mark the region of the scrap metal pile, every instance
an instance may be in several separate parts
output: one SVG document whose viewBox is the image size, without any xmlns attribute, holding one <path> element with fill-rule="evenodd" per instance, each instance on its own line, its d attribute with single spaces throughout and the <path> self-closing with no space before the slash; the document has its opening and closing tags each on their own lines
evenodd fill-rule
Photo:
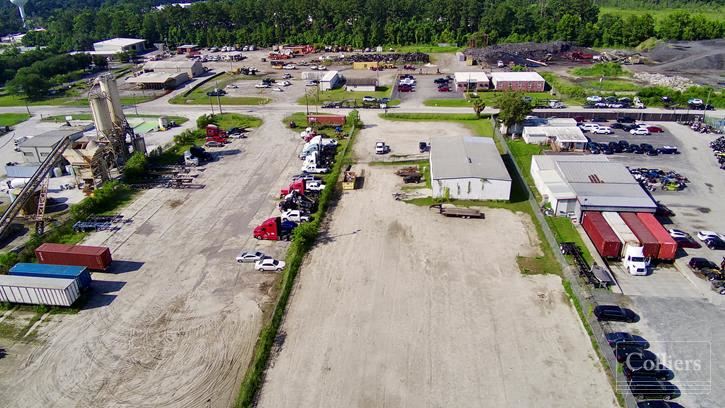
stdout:
<svg viewBox="0 0 725 408">
<path fill-rule="evenodd" d="M 659 189 L 669 191 L 680 191 L 686 188 L 689 182 L 688 178 L 675 171 L 667 171 L 656 168 L 630 168 L 629 171 L 634 177 L 646 190 L 653 191 L 659 188 Z"/>
<path fill-rule="evenodd" d="M 506 64 L 512 62 L 518 65 L 528 65 L 526 60 L 545 61 L 555 57 L 570 58 L 569 54 L 575 51 L 590 51 L 580 47 L 576 47 L 567 42 L 556 41 L 547 43 L 522 43 L 500 44 L 490 46 L 482 48 L 472 48 L 468 49 L 464 52 L 468 57 L 480 62 L 484 62 L 490 65 L 496 65 L 498 61 L 504 61 Z"/>
<path fill-rule="evenodd" d="M 428 54 L 417 52 L 411 53 L 388 53 L 380 54 L 374 53 L 354 54 L 345 56 L 341 61 L 346 63 L 361 62 L 388 62 L 392 63 L 397 62 L 405 62 L 414 63 L 418 62 L 422 63 L 426 63 L 430 62 L 430 58 Z"/>
</svg>

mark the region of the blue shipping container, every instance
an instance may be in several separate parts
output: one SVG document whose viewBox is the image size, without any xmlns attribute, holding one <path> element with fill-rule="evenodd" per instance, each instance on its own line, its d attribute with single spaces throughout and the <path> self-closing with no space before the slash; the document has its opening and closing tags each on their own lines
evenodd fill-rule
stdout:
<svg viewBox="0 0 725 408">
<path fill-rule="evenodd" d="M 46 264 L 24 263 L 18 263 L 12 267 L 8 273 L 9 275 L 54 278 L 77 279 L 80 288 L 85 289 L 89 287 L 91 282 L 91 275 L 87 268 L 83 266 L 76 266 L 56 265 Z"/>
</svg>

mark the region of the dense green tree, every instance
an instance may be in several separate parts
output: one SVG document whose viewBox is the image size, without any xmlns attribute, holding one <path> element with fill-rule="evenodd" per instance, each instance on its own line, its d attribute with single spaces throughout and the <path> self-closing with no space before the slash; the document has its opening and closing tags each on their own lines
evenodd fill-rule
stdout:
<svg viewBox="0 0 725 408">
<path fill-rule="evenodd" d="M 499 96 L 497 103 L 499 110 L 498 119 L 508 128 L 509 128 L 519 123 L 522 123 L 526 116 L 529 115 L 532 110 L 532 106 L 524 100 L 524 94 L 517 92 L 506 92 Z"/>
<path fill-rule="evenodd" d="M 20 68 L 12 80 L 8 82 L 6 86 L 11 93 L 22 95 L 29 99 L 39 99 L 46 96 L 51 86 L 50 82 L 46 78 L 29 67 Z"/>
</svg>

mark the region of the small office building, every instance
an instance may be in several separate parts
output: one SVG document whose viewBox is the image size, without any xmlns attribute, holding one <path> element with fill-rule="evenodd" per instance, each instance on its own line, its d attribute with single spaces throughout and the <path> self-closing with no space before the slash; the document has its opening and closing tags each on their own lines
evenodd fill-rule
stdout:
<svg viewBox="0 0 725 408">
<path fill-rule="evenodd" d="M 23 156 L 25 163 L 39 163 L 44 161 L 49 155 L 55 146 L 66 137 L 70 137 L 72 141 L 83 137 L 83 129 L 59 129 L 51 131 L 29 138 L 18 144 L 19 150 Z"/>
<path fill-rule="evenodd" d="M 136 84 L 139 88 L 146 89 L 152 89 L 156 90 L 165 89 L 175 89 L 189 80 L 189 75 L 185 72 L 176 72 L 172 73 L 158 72 L 147 72 L 140 75 L 126 79 L 126 82 Z"/>
<path fill-rule="evenodd" d="M 513 91 L 536 92 L 544 92 L 546 82 L 542 76 L 535 72 L 491 72 L 491 81 L 495 90 L 500 91 Z"/>
<path fill-rule="evenodd" d="M 507 170 L 492 138 L 464 136 L 445 137 L 441 136 L 432 138 L 431 144 L 430 163 L 431 184 L 433 197 L 443 197 L 447 195 L 451 198 L 460 199 L 485 200 L 510 200 L 511 178 Z"/>
<path fill-rule="evenodd" d="M 455 90 L 461 92 L 471 91 L 475 92 L 489 89 L 490 85 L 489 77 L 483 72 L 478 71 L 476 72 L 455 72 L 454 74 Z"/>
<path fill-rule="evenodd" d="M 326 71 L 322 76 L 319 84 L 320 90 L 324 91 L 331 90 L 337 88 L 340 84 L 342 80 L 341 76 L 339 75 L 338 71 Z"/>
<path fill-rule="evenodd" d="M 347 91 L 362 92 L 375 92 L 377 87 L 378 83 L 377 79 L 373 78 L 347 78 L 345 86 Z"/>
</svg>

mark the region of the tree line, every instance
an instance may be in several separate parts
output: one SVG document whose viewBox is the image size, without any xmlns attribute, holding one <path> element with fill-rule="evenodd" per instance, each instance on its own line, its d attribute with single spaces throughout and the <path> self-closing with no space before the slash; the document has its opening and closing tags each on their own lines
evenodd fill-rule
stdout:
<svg viewBox="0 0 725 408">
<path fill-rule="evenodd" d="M 18 69 L 13 78 L 6 83 L 6 87 L 12 94 L 22 94 L 31 99 L 37 99 L 47 95 L 48 91 L 53 87 L 77 79 L 82 75 L 79 73 L 89 67 L 94 58 L 87 54 L 60 54 L 49 56 L 44 59 L 36 61 L 29 65 Z"/>
<path fill-rule="evenodd" d="M 127 2 L 77 10 L 68 8 L 56 10 L 45 22 L 49 32 L 30 33 L 26 38 L 27 45 L 50 45 L 62 50 L 91 49 L 93 41 L 122 36 L 145 38 L 151 43 L 162 42 L 172 45 L 194 43 L 203 46 L 234 44 L 253 44 L 264 46 L 280 43 L 301 43 L 349 45 L 357 48 L 388 44 L 429 44 L 442 42 L 466 44 L 469 38 L 485 39 L 489 43 L 505 42 L 567 40 L 588 46 L 633 46 L 650 37 L 680 40 L 693 40 L 725 37 L 725 22 L 686 12 L 677 12 L 657 22 L 647 13 L 623 17 L 618 15 L 599 15 L 599 7 L 591 0 L 554 0 L 542 1 L 520 0 L 330 0 L 211 0 L 193 4 L 191 8 L 169 7 L 159 11 L 142 2 Z"/>
</svg>

